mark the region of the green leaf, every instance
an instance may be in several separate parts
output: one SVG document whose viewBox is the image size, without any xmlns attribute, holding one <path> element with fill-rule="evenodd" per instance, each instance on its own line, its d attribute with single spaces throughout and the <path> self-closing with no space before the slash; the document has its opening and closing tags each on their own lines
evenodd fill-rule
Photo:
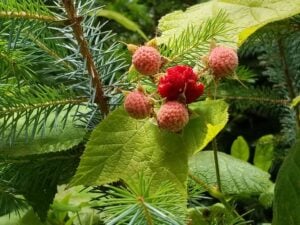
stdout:
<svg viewBox="0 0 300 225">
<path fill-rule="evenodd" d="M 158 38 L 158 42 L 161 43 L 167 44 L 170 39 L 179 35 L 191 24 L 198 25 L 210 18 L 214 17 L 222 10 L 226 12 L 228 16 L 228 21 L 224 21 L 230 30 L 228 34 L 228 40 L 232 42 L 233 41 L 239 45 L 240 45 L 252 34 L 258 29 L 267 24 L 276 21 L 291 17 L 299 13 L 300 13 L 300 0 L 268 0 L 270 1 L 259 0 L 255 1 L 251 0 L 213 0 L 211 1 L 199 4 L 193 6 L 184 11 L 176 11 L 166 15 L 160 19 L 158 27 L 162 34 L 162 36 Z"/>
<path fill-rule="evenodd" d="M 228 117 L 227 108 L 227 104 L 220 100 L 215 101 L 208 101 L 198 102 L 190 105 L 193 115 L 189 123 L 181 134 L 175 134 L 167 131 L 161 130 L 154 124 L 152 120 L 136 120 L 129 117 L 125 111 L 121 108 L 113 112 L 103 121 L 99 125 L 93 132 L 81 160 L 80 165 L 74 178 L 71 185 L 85 184 L 83 185 L 104 184 L 109 183 L 121 179 L 126 180 L 141 171 L 145 171 L 147 176 L 154 174 L 153 182 L 159 184 L 165 180 L 169 180 L 176 184 L 178 189 L 185 193 L 187 173 L 187 161 L 188 155 L 201 150 L 210 142 L 225 125 Z"/>
<path fill-rule="evenodd" d="M 300 224 L 300 216 L 299 212 L 300 198 L 300 184 L 299 180 L 300 168 L 300 140 L 298 139 L 296 143 L 289 153 L 287 157 L 283 163 L 279 171 L 275 187 L 274 206 L 273 210 L 274 214 L 273 221 L 272 225 L 285 225 L 287 224 L 292 225 L 296 225 Z"/>
<path fill-rule="evenodd" d="M 221 152 L 218 153 L 219 158 L 219 162 L 222 190 L 224 194 L 233 195 L 244 195 L 242 196 L 257 195 L 267 192 L 272 183 L 269 179 L 270 175 L 265 172 L 246 162 Z M 190 173 L 195 176 L 208 186 L 213 187 L 217 186 L 217 182 L 216 177 L 214 160 L 213 151 L 205 151 L 195 154 L 189 161 Z"/>
<path fill-rule="evenodd" d="M 136 120 L 129 117 L 122 107 L 113 112 L 104 120 L 99 125 L 93 132 L 82 156 L 79 167 L 75 176 L 71 183 L 73 185 L 77 185 L 81 184 L 88 185 L 98 184 L 99 185 L 109 183 L 121 179 L 127 180 L 142 171 L 146 175 L 150 175 L 154 174 L 153 183 L 158 187 L 161 181 L 168 180 L 176 184 L 177 189 L 184 193 L 187 175 L 187 161 L 188 153 L 180 135 L 161 130 L 149 120 Z"/>
<path fill-rule="evenodd" d="M 259 197 L 259 201 L 265 208 L 269 208 L 272 207 L 273 202 L 274 198 L 274 189 L 275 185 L 274 184 L 270 186 L 268 190 L 264 193 L 262 193 Z"/>
<path fill-rule="evenodd" d="M 139 25 L 134 22 L 120 13 L 112 10 L 107 10 L 101 9 L 96 12 L 96 15 L 110 19 L 112 19 L 116 21 L 116 22 L 120 24 L 127 29 L 138 33 L 142 37 L 146 40 L 148 40 L 147 36 L 144 33 L 140 28 Z"/>
<path fill-rule="evenodd" d="M 189 107 L 193 112 L 194 117 L 191 118 L 189 123 L 184 130 L 184 135 L 185 143 L 190 151 L 190 153 L 194 153 L 199 151 L 203 149 L 225 126 L 228 120 L 228 107 L 227 103 L 222 100 L 208 100 L 206 101 L 196 102 L 189 105 Z"/>
<path fill-rule="evenodd" d="M 271 167 L 274 156 L 273 154 L 274 150 L 274 136 L 272 135 L 265 135 L 258 140 L 256 144 L 254 159 L 254 165 L 265 171 L 268 171 L 270 168 Z"/>
<path fill-rule="evenodd" d="M 249 147 L 246 141 L 242 136 L 238 136 L 236 140 L 235 139 L 231 147 L 231 155 L 235 157 L 236 158 L 240 159 L 244 161 L 248 161 L 249 157 Z"/>
</svg>

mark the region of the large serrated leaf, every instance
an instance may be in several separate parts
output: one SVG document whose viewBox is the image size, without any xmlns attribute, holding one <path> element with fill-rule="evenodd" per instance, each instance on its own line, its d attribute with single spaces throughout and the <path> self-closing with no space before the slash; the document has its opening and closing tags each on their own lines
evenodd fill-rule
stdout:
<svg viewBox="0 0 300 225">
<path fill-rule="evenodd" d="M 191 7 L 184 11 L 175 11 L 161 18 L 159 22 L 158 29 L 162 32 L 162 36 L 158 38 L 158 42 L 161 43 L 167 44 L 170 39 L 177 36 L 191 24 L 196 26 L 207 20 L 209 18 L 216 16 L 221 9 L 226 12 L 229 20 L 225 22 L 230 31 L 228 34 L 229 41 L 234 41 L 240 45 L 252 34 L 258 29 L 269 23 L 290 17 L 300 13 L 300 0 L 268 0 L 270 1 L 259 0 L 255 1 L 251 0 L 213 0 L 208 2 L 199 4 Z"/>
<path fill-rule="evenodd" d="M 86 184 L 103 184 L 112 182 L 121 178 L 125 180 L 142 171 L 147 175 L 154 174 L 154 184 L 156 180 L 159 186 L 159 182 L 166 179 L 175 183 L 178 189 L 184 192 L 187 173 L 187 152 L 180 135 L 164 131 L 158 129 L 156 125 L 147 120 L 136 120 L 129 117 L 123 108 L 119 108 L 109 115 L 94 131 L 91 136 L 90 140 L 87 144 L 85 151 L 81 159 L 80 165 L 71 185 Z"/>
<path fill-rule="evenodd" d="M 267 173 L 244 161 L 235 158 L 231 156 L 221 152 L 218 153 L 221 180 L 222 190 L 224 194 L 233 195 L 258 195 L 267 192 L 272 183 L 269 179 L 270 175 Z M 214 160 L 213 151 L 203 151 L 205 152 L 200 152 L 193 156 L 189 161 L 189 168 L 192 175 L 197 177 L 210 187 L 217 186 L 217 182 L 215 168 Z"/>
<path fill-rule="evenodd" d="M 126 179 L 142 171 L 149 175 L 155 174 L 154 179 L 158 185 L 163 181 L 168 180 L 176 184 L 177 188 L 185 193 L 186 184 L 188 155 L 204 148 L 217 134 L 225 125 L 227 121 L 227 104 L 220 100 L 216 101 L 206 101 L 195 103 L 190 105 L 194 115 L 191 119 L 189 123 L 181 134 L 175 134 L 167 131 L 161 130 L 150 120 L 136 120 L 128 116 L 124 109 L 120 108 L 110 114 L 93 132 L 81 160 L 80 165 L 74 178 L 71 185 L 85 184 L 83 185 L 103 184 L 115 181 L 119 179 Z"/>
<path fill-rule="evenodd" d="M 291 149 L 289 154 L 285 160 L 278 174 L 278 175 L 275 187 L 274 205 L 273 212 L 274 210 L 273 225 L 296 225 L 300 224 L 300 216 L 299 212 L 300 208 L 300 181 L 299 177 L 300 171 L 300 140 L 298 140 L 295 145 L 293 149 Z"/>
</svg>

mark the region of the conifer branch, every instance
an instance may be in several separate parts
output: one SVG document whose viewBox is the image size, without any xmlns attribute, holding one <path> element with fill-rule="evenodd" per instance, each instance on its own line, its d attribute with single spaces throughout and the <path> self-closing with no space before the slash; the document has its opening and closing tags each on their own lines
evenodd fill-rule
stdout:
<svg viewBox="0 0 300 225">
<path fill-rule="evenodd" d="M 154 225 L 151 215 L 151 214 L 148 209 L 146 205 L 145 206 L 145 202 L 143 196 L 141 196 L 137 198 L 138 201 L 142 206 L 146 220 L 147 220 L 147 225 Z"/>
<path fill-rule="evenodd" d="M 102 83 L 100 79 L 100 75 L 97 69 L 91 53 L 88 46 L 88 43 L 84 36 L 83 29 L 81 25 L 81 17 L 77 15 L 73 0 L 62 0 L 65 9 L 76 39 L 78 43 L 80 50 L 81 55 L 83 56 L 84 60 L 86 60 L 87 69 L 92 79 L 92 82 L 95 89 L 96 90 L 95 101 L 104 115 L 107 115 L 109 112 L 109 108 L 108 103 L 104 95 L 104 92 Z"/>
<path fill-rule="evenodd" d="M 263 103 L 267 103 L 279 105 L 288 105 L 292 102 L 290 100 L 282 99 L 272 99 L 260 97 L 244 96 L 237 96 L 221 95 L 217 95 L 217 98 L 219 98 L 231 100 L 242 100 L 253 101 Z"/>
<path fill-rule="evenodd" d="M 21 104 L 21 105 L 16 107 L 2 108 L 0 106 L 0 117 L 2 117 L 4 115 L 8 115 L 21 111 L 33 110 L 35 109 L 44 108 L 52 106 L 52 107 L 56 106 L 72 104 L 76 104 L 77 105 L 81 103 L 87 102 L 89 100 L 86 98 L 78 98 L 74 99 L 68 99 L 53 101 L 46 102 L 34 104 L 27 104 L 29 105 Z"/>
<path fill-rule="evenodd" d="M 285 55 L 283 43 L 281 38 L 279 38 L 277 42 L 279 50 L 281 62 L 284 70 L 285 79 L 286 81 L 287 87 L 289 94 L 291 100 L 295 98 L 297 96 L 293 86 L 293 80 L 291 75 L 290 74 L 287 61 L 286 62 L 286 57 Z M 296 116 L 297 124 L 299 128 L 300 126 L 300 120 L 298 116 Z M 300 114 L 298 105 L 296 108 L 295 106 L 296 114 L 298 115 Z"/>
<path fill-rule="evenodd" d="M 28 19 L 39 20 L 49 22 L 58 22 L 62 21 L 53 16 L 30 13 L 23 11 L 16 12 L 12 11 L 0 11 L 0 18 L 10 18 L 8 19 L 15 18 L 19 18 Z"/>
<path fill-rule="evenodd" d="M 52 57 L 57 60 L 62 62 L 66 68 L 70 69 L 71 71 L 72 69 L 72 65 L 66 61 L 62 60 L 62 57 L 59 56 L 58 53 L 57 53 L 52 49 L 48 48 L 44 43 L 39 40 L 38 39 L 38 38 L 33 35 L 29 33 L 27 33 L 28 37 L 40 48 L 42 49 Z"/>
</svg>

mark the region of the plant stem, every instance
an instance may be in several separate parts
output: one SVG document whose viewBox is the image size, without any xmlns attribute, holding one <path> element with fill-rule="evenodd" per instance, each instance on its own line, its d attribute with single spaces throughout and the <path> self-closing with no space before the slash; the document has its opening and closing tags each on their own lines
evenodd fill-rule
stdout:
<svg viewBox="0 0 300 225">
<path fill-rule="evenodd" d="M 210 191 L 211 189 L 211 187 L 203 181 L 197 177 L 193 175 L 189 170 L 188 172 L 188 176 L 198 184 L 204 188 L 205 189 L 207 190 L 205 191 Z"/>
<path fill-rule="evenodd" d="M 82 224 L 79 213 L 78 212 L 77 210 L 76 213 L 78 220 L 79 224 L 82 225 Z"/>
<path fill-rule="evenodd" d="M 221 190 L 217 190 L 217 192 L 210 186 L 203 181 L 197 177 L 195 176 L 189 171 L 188 174 L 188 176 L 198 184 L 208 191 L 211 195 L 219 200 L 234 217 L 239 217 L 242 221 L 243 219 L 235 210 L 226 200 L 224 196 L 220 191 Z"/>
<path fill-rule="evenodd" d="M 218 150 L 216 138 L 215 137 L 212 141 L 212 145 L 213 149 L 214 157 L 215 166 L 216 176 L 218 188 L 221 194 L 222 192 L 221 181 L 219 165 L 218 156 Z M 218 80 L 214 80 L 214 100 L 216 100 L 217 94 L 217 92 Z"/>
<path fill-rule="evenodd" d="M 87 68 L 88 71 L 92 79 L 92 83 L 94 87 L 96 92 L 94 101 L 98 104 L 99 107 L 101 112 L 106 116 L 109 112 L 109 108 L 108 103 L 104 95 L 104 92 L 102 83 L 100 79 L 100 75 L 96 68 L 91 52 L 90 52 L 87 40 L 85 39 L 83 29 L 80 23 L 81 23 L 82 18 L 81 17 L 77 15 L 73 0 L 62 0 L 65 9 L 76 39 L 80 49 L 80 52 L 86 62 Z"/>
<path fill-rule="evenodd" d="M 218 188 L 221 193 L 222 193 L 221 181 L 220 172 L 219 166 L 218 155 L 218 151 L 216 138 L 214 138 L 212 142 L 214 157 L 215 166 L 216 176 Z"/>
</svg>

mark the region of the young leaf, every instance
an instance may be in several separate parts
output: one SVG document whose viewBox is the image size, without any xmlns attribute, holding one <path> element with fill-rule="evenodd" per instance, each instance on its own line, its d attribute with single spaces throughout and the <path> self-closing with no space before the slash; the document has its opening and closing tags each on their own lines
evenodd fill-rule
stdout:
<svg viewBox="0 0 300 225">
<path fill-rule="evenodd" d="M 235 157 L 236 158 L 240 159 L 244 161 L 248 161 L 249 157 L 249 147 L 246 141 L 242 136 L 238 136 L 236 140 L 233 143 L 231 147 L 231 155 Z"/>
<path fill-rule="evenodd" d="M 258 140 L 256 145 L 254 159 L 254 165 L 265 171 L 268 171 L 272 164 L 272 161 L 274 157 L 273 155 L 274 149 L 274 136 L 272 135 L 265 135 Z"/>
<path fill-rule="evenodd" d="M 300 102 L 300 95 L 296 97 L 292 100 L 290 107 L 291 105 L 291 108 L 293 108 L 297 106 Z"/>
<path fill-rule="evenodd" d="M 248 195 L 258 195 L 262 193 L 267 192 L 272 183 L 269 179 L 270 175 L 267 173 L 244 161 L 235 158 L 231 156 L 221 152 L 219 152 L 219 162 L 220 172 L 221 178 L 222 190 L 224 194 L 233 195 Z M 215 173 L 215 169 L 213 153 L 212 151 L 206 151 L 195 154 L 189 161 L 189 168 L 191 173 L 198 178 L 204 182 L 207 186 L 212 187 L 217 185 L 217 181 Z"/>
<path fill-rule="evenodd" d="M 189 109 L 193 110 L 194 116 L 191 118 L 189 123 L 184 130 L 184 135 L 185 143 L 188 147 L 191 152 L 189 153 L 195 153 L 203 149 L 225 126 L 228 120 L 228 107 L 227 103 L 222 100 L 209 100 L 203 101 L 193 103 L 189 105 Z"/>
<path fill-rule="evenodd" d="M 274 206 L 273 210 L 274 214 L 273 221 L 272 225 L 283 225 L 287 224 L 294 225 L 300 224 L 300 216 L 299 212 L 300 198 L 300 184 L 299 180 L 300 166 L 300 141 L 299 138 L 294 146 L 290 151 L 282 166 L 279 171 L 275 187 Z"/>
<path fill-rule="evenodd" d="M 158 38 L 159 43 L 167 44 L 169 40 L 180 35 L 190 24 L 199 25 L 204 21 L 215 16 L 220 10 L 224 10 L 228 15 L 228 20 L 225 25 L 236 29 L 230 29 L 229 37 L 229 41 L 233 40 L 240 45 L 252 34 L 258 29 L 269 23 L 287 18 L 295 15 L 300 12 L 300 0 L 281 0 L 259 1 L 246 0 L 242 1 L 230 0 L 214 0 L 192 6 L 185 11 L 175 11 L 161 18 L 159 22 L 158 29 L 162 32 L 162 36 Z"/>
</svg>

